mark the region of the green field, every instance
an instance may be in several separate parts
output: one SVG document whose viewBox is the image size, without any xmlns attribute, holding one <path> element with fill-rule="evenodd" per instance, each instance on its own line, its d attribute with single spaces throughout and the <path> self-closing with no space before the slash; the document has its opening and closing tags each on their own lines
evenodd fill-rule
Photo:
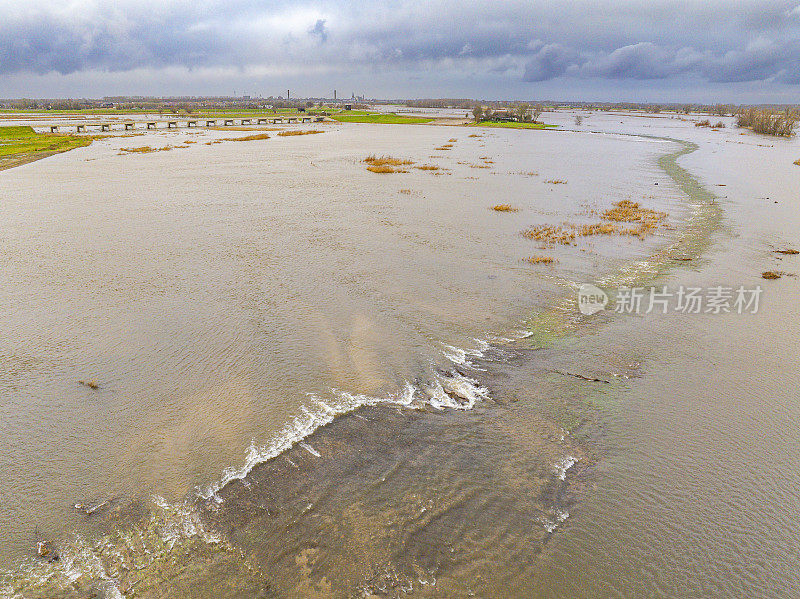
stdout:
<svg viewBox="0 0 800 599">
<path fill-rule="evenodd" d="M 92 142 L 92 138 L 67 135 L 36 133 L 30 126 L 12 126 L 10 127 L 0 127 L 0 158 L 6 159 L 27 158 L 35 158 L 38 154 L 42 156 L 65 151 L 88 145 Z"/>
<path fill-rule="evenodd" d="M 469 126 L 505 128 L 522 129 L 545 129 L 558 127 L 558 125 L 546 124 L 542 123 L 518 122 L 492 121 L 481 121 L 483 122 L 470 124 Z"/>
<path fill-rule="evenodd" d="M 332 114 L 330 118 L 340 122 L 361 123 L 398 124 L 422 124 L 432 122 L 433 118 L 409 117 L 399 116 L 395 114 L 374 114 L 376 113 L 368 114 L 369 113 L 354 114 L 349 111 L 346 113 L 340 113 Z"/>
</svg>

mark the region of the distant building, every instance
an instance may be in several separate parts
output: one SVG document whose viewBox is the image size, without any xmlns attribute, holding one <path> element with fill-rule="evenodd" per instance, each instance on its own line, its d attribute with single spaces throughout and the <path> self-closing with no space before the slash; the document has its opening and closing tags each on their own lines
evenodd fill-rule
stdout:
<svg viewBox="0 0 800 599">
<path fill-rule="evenodd" d="M 352 110 L 353 105 L 351 104 L 344 104 L 344 110 L 348 111 L 351 110 Z"/>
</svg>

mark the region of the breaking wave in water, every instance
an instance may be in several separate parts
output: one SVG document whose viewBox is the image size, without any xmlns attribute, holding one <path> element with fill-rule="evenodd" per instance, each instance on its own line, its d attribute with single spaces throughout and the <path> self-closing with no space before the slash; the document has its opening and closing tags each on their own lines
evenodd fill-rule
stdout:
<svg viewBox="0 0 800 599">
<path fill-rule="evenodd" d="M 278 456 L 296 444 L 301 442 L 319 428 L 331 423 L 335 418 L 353 411 L 363 406 L 372 406 L 380 404 L 391 404 L 412 408 L 421 408 L 426 405 L 439 410 L 449 409 L 470 410 L 478 402 L 489 398 L 489 392 L 478 381 L 452 369 L 452 371 L 436 371 L 430 381 L 414 385 L 407 382 L 400 392 L 382 397 L 378 397 L 333 390 L 333 399 L 326 401 L 310 394 L 309 403 L 301 408 L 301 413 L 274 435 L 271 441 L 265 445 L 251 444 L 247 451 L 243 465 L 238 468 L 229 468 L 224 471 L 220 479 L 203 488 L 197 489 L 197 495 L 204 500 L 220 502 L 218 492 L 232 481 L 244 479 L 254 467 Z M 455 352 L 463 351 L 464 355 L 479 357 L 484 354 L 479 351 L 451 349 Z M 466 364 L 466 360 L 451 360 L 458 365 Z M 307 448 L 313 454 L 313 448 Z"/>
</svg>

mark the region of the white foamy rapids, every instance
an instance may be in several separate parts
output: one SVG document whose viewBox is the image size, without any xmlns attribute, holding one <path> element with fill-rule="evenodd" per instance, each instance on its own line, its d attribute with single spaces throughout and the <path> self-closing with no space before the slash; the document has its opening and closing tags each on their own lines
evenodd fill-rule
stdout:
<svg viewBox="0 0 800 599">
<path fill-rule="evenodd" d="M 548 533 L 553 533 L 569 516 L 569 512 L 561 510 L 556 510 L 552 518 L 542 518 L 541 521 L 544 528 Z"/>
<path fill-rule="evenodd" d="M 446 358 L 455 364 L 461 366 L 467 366 L 476 370 L 483 370 L 474 365 L 469 358 L 475 358 L 479 359 L 484 357 L 486 352 L 490 347 L 490 342 L 476 338 L 474 340 L 478 346 L 476 349 L 466 349 L 444 344 L 442 351 Z"/>
<path fill-rule="evenodd" d="M 475 380 L 456 372 L 445 375 L 437 374 L 436 379 L 422 390 L 429 398 L 429 405 L 441 410 L 446 408 L 466 410 L 471 409 L 478 401 L 489 398 L 488 391 Z"/>
<path fill-rule="evenodd" d="M 75 585 L 89 581 L 109 599 L 124 599 L 117 585 L 120 578 L 120 567 L 132 569 L 148 565 L 176 545 L 193 537 L 197 537 L 207 543 L 219 543 L 220 539 L 205 531 L 195 510 L 189 504 L 171 504 L 157 496 L 152 498 L 154 508 L 151 512 L 151 525 L 141 529 L 136 526 L 120 532 L 113 538 L 107 536 L 92 544 L 80 536 L 75 536 L 72 540 L 59 543 L 59 560 L 49 562 L 33 558 L 28 559 L 14 572 L 0 573 L 0 599 L 18 599 L 22 597 L 21 590 L 39 596 L 59 589 L 67 593 L 73 590 Z"/>
<path fill-rule="evenodd" d="M 244 464 L 239 468 L 229 468 L 224 471 L 220 479 L 205 488 L 198 489 L 197 493 L 200 498 L 220 502 L 218 492 L 232 481 L 244 479 L 254 467 L 281 454 L 302 441 L 317 429 L 330 423 L 338 416 L 348 413 L 360 407 L 386 403 L 412 407 L 428 398 L 426 403 L 436 408 L 470 409 L 481 399 L 488 397 L 488 392 L 475 381 L 458 373 L 453 373 L 448 375 L 437 374 L 433 383 L 420 390 L 408 382 L 400 393 L 383 397 L 376 397 L 333 390 L 334 400 L 329 403 L 311 395 L 311 406 L 302 406 L 300 415 L 296 417 L 274 436 L 267 445 L 258 446 L 253 443 L 248 449 Z"/>
<path fill-rule="evenodd" d="M 561 480 L 565 480 L 567 471 L 575 464 L 577 463 L 578 459 L 572 456 L 566 456 L 561 460 L 554 466 L 554 470 L 560 481 Z"/>
</svg>

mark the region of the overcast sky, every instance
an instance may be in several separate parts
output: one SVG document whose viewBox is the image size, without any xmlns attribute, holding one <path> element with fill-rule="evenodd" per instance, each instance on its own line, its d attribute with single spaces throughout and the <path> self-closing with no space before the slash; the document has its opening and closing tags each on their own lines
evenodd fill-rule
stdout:
<svg viewBox="0 0 800 599">
<path fill-rule="evenodd" d="M 396 0 L 347 1 L 219 0 L 0 0 L 0 97 L 98 97 L 106 95 L 278 95 L 290 88 L 293 96 L 323 96 L 359 94 L 380 98 L 461 97 L 496 99 L 528 99 L 735 102 L 800 102 L 800 1 L 682 1 L 646 0 L 579 2 L 429 0 L 424 2 Z"/>
</svg>

